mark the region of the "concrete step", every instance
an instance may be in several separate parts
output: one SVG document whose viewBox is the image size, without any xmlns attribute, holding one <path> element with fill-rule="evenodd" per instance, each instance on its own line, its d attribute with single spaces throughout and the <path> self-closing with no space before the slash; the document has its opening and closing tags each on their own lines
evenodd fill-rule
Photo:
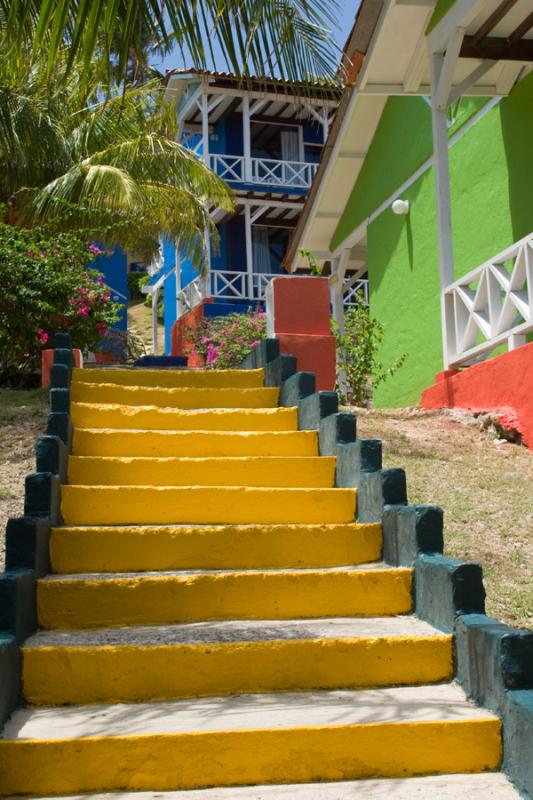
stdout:
<svg viewBox="0 0 533 800">
<path fill-rule="evenodd" d="M 519 794 L 503 773 L 483 773 L 479 774 L 451 774 L 410 778 L 381 779 L 307 784 L 275 785 L 203 789 L 189 791 L 139 792 L 119 792 L 63 796 L 63 800 L 365 800 L 465 800 L 518 800 Z M 56 800 L 50 797 L 41 800 Z"/>
<path fill-rule="evenodd" d="M 335 488 L 264 488 L 241 486 L 169 486 L 88 486 L 66 485 L 61 487 L 61 515 L 66 525 L 104 525 L 201 523 L 341 523 L 354 521 L 356 505 L 356 490 Z"/>
<path fill-rule="evenodd" d="M 72 375 L 72 383 L 111 384 L 122 386 L 168 387 L 172 388 L 181 387 L 204 388 L 256 388 L 264 386 L 264 374 L 262 369 L 252 370 L 218 370 L 121 368 L 106 367 L 102 368 L 74 369 Z"/>
<path fill-rule="evenodd" d="M 163 408 L 156 406 L 130 406 L 114 404 L 71 403 L 71 416 L 73 427 L 86 428 L 101 428 L 159 430 L 252 431 L 296 431 L 298 427 L 297 408 L 206 409 L 183 409 Z"/>
<path fill-rule="evenodd" d="M 68 482 L 75 485 L 112 486 L 235 486 L 262 487 L 315 488 L 334 488 L 336 459 L 332 457 L 272 457 L 268 456 L 250 457 L 187 458 L 123 457 L 71 456 L 68 460 Z"/>
<path fill-rule="evenodd" d="M 143 457 L 212 457 L 269 456 L 318 456 L 318 439 L 316 431 L 261 431 L 255 432 L 148 430 L 74 429 L 72 454 L 84 456 Z"/>
<path fill-rule="evenodd" d="M 429 687 L 409 687 L 355 691 L 265 694 L 149 703 L 18 709 L 6 725 L 0 740 L 0 794 L 53 794 L 121 790 L 161 791 L 219 786 L 306 782 L 377 777 L 403 778 L 431 773 L 474 772 L 497 769 L 501 758 L 501 725 L 498 717 L 469 703 L 460 689 L 448 683 Z"/>
<path fill-rule="evenodd" d="M 413 617 L 390 618 L 269 621 L 249 622 L 240 620 L 231 622 L 99 629 L 93 631 L 39 632 L 26 641 L 23 650 L 23 680 L 25 701 L 35 704 L 61 705 L 100 702 L 132 702 L 241 693 L 370 687 L 443 682 L 451 679 L 453 670 L 452 637 Z"/>
<path fill-rule="evenodd" d="M 142 625 L 193 622 L 220 619 L 279 619 L 351 616 L 385 616 L 409 613 L 412 607 L 412 569 L 396 568 L 378 564 L 351 568 L 314 570 L 187 571 L 155 573 L 89 574 L 49 576 L 38 581 L 37 588 L 38 621 L 41 627 L 48 629 L 74 629 L 126 625 Z"/>
<path fill-rule="evenodd" d="M 167 388 L 140 386 L 124 386 L 111 383 L 92 383 L 78 382 L 71 384 L 70 393 L 73 402 L 122 404 L 136 406 L 156 405 L 161 407 L 186 409 L 217 408 L 270 408 L 278 406 L 279 388 L 199 388 L 189 387 Z"/>
<path fill-rule="evenodd" d="M 305 525 L 284 524 L 274 525 L 120 526 L 66 527 L 51 529 L 50 550 L 52 569 L 57 573 L 102 572 L 140 572 L 154 570 L 197 569 L 250 569 L 352 566 L 380 559 L 382 546 L 381 525 L 377 523 L 345 523 Z"/>
</svg>

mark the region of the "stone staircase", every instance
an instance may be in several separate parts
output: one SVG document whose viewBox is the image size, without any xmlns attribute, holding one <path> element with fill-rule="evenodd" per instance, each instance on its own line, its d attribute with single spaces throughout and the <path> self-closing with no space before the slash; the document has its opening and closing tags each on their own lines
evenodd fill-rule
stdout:
<svg viewBox="0 0 533 800">
<path fill-rule="evenodd" d="M 213 372 L 94 369 L 74 371 L 71 387 L 73 442 L 61 510 L 64 525 L 51 531 L 50 552 L 53 573 L 37 582 L 39 630 L 23 646 L 23 683 L 26 706 L 15 711 L 0 738 L 0 794 L 45 796 L 87 794 L 83 797 L 194 800 L 396 798 L 506 799 L 519 796 L 500 772 L 501 734 L 499 717 L 470 703 L 454 682 L 453 638 L 412 616 L 412 572 L 381 563 L 381 525 L 355 523 L 356 490 L 335 488 L 335 458 L 319 456 L 316 431 L 298 431 L 297 409 L 277 407 L 278 389 L 264 388 L 262 370 Z"/>
</svg>

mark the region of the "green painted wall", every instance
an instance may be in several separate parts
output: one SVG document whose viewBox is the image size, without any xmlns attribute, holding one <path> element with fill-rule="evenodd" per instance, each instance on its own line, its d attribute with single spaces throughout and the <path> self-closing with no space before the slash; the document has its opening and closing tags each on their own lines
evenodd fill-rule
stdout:
<svg viewBox="0 0 533 800">
<path fill-rule="evenodd" d="M 431 384 L 436 373 L 442 369 L 438 260 L 434 176 L 431 168 L 402 195 L 411 201 L 409 217 L 397 217 L 388 209 L 368 227 L 368 253 L 371 312 L 386 326 L 386 339 L 380 356 L 388 364 L 404 352 L 409 354 L 408 360 L 398 373 L 377 389 L 374 400 L 377 406 L 403 406 L 419 402 L 421 390 Z M 504 100 L 471 128 L 450 150 L 450 172 L 456 273 L 459 277 L 533 230 L 533 204 L 531 200 L 531 176 L 533 172 L 533 148 L 530 143 L 533 126 L 533 74 L 515 88 L 511 96 Z M 401 164 L 390 165 L 396 160 L 402 162 L 404 152 L 398 149 L 398 108 L 388 117 L 395 119 L 395 126 L 381 132 L 378 149 L 372 159 L 376 186 L 373 197 L 386 198 L 379 193 L 390 185 L 389 174 L 383 176 L 382 171 L 403 175 L 396 185 L 406 179 Z M 372 187 L 371 175 L 359 176 L 365 183 L 365 192 L 357 184 L 351 198 L 353 220 L 366 218 L 370 212 L 367 199 Z M 413 108 L 413 99 L 393 98 L 392 105 L 404 102 L 406 117 Z M 421 162 L 426 159 L 425 136 L 420 131 L 418 140 L 425 146 L 419 157 Z M 411 165 L 417 161 L 413 151 L 408 147 L 406 161 Z M 468 117 L 475 106 L 469 104 L 464 112 Z M 405 128 L 410 129 L 413 120 L 405 120 Z"/>
<path fill-rule="evenodd" d="M 438 0 L 438 1 L 433 13 L 426 31 L 426 35 L 434 28 L 457 1 L 458 0 Z"/>
<path fill-rule="evenodd" d="M 330 246 L 333 250 L 432 155 L 431 111 L 427 102 L 419 97 L 391 97 L 386 105 L 360 174 L 333 236 Z M 455 121 L 448 131 L 450 136 L 467 122 L 487 101 L 482 98 L 462 98 L 450 112 L 450 118 Z"/>
</svg>

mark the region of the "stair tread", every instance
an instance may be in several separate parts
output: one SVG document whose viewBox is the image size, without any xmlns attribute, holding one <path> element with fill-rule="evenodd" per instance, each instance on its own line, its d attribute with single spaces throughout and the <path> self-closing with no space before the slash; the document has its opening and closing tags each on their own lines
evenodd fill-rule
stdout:
<svg viewBox="0 0 533 800">
<path fill-rule="evenodd" d="M 52 740 L 101 736 L 129 736 L 236 730 L 263 730 L 386 723 L 439 722 L 495 720 L 497 715 L 472 704 L 458 685 L 450 684 L 351 691 L 282 692 L 271 694 L 241 695 L 133 704 L 123 703 L 65 707 L 33 707 L 19 708 L 5 725 L 1 738 L 8 740 Z"/>
<path fill-rule="evenodd" d="M 317 568 L 313 567 L 292 568 L 230 569 L 226 568 L 220 569 L 153 570 L 144 572 L 80 573 L 49 574 L 39 579 L 38 583 L 73 581 L 111 581 L 132 579 L 169 578 L 186 578 L 198 576 L 215 576 L 260 575 L 284 575 L 297 576 L 303 574 L 311 575 L 318 574 L 385 572 L 397 574 L 412 573 L 412 567 L 396 567 L 380 561 L 354 565 Z"/>
<path fill-rule="evenodd" d="M 118 628 L 101 628 L 93 630 L 53 631 L 39 631 L 24 642 L 24 649 L 39 647 L 81 647 L 112 646 L 122 644 L 145 646 L 180 644 L 185 643 L 190 644 L 308 639 L 359 638 L 415 638 L 450 637 L 427 623 L 412 616 L 393 617 L 274 620 L 247 621 L 243 620 L 145 626 L 126 626 Z"/>
<path fill-rule="evenodd" d="M 379 779 L 324 783 L 271 785 L 240 787 L 220 787 L 208 789 L 177 791 L 137 792 L 123 791 L 119 792 L 63 796 L 63 800 L 362 800 L 366 798 L 374 800 L 454 800 L 467 797 L 471 800 L 514 800 L 521 797 L 503 773 L 483 773 L 479 774 L 455 774 L 409 778 Z M 48 796 L 39 800 L 58 800 Z"/>
<path fill-rule="evenodd" d="M 173 367 L 168 369 L 129 367 L 106 368 L 74 368 L 72 374 L 72 381 L 76 384 L 112 384 L 118 386 L 134 386 L 163 388 L 172 387 L 192 387 L 197 388 L 205 386 L 217 388 L 226 386 L 230 388 L 238 388 L 242 386 L 255 387 L 263 387 L 264 373 L 262 369 L 248 370 L 229 369 L 225 370 L 186 369 Z"/>
<path fill-rule="evenodd" d="M 51 530 L 86 532 L 106 530 L 113 532 L 141 532 L 148 531 L 152 532 L 161 531 L 205 532 L 210 531 L 223 533 L 227 529 L 236 530 L 242 532 L 258 530 L 280 532 L 287 529 L 302 531 L 310 530 L 314 532 L 321 531 L 325 533 L 333 532 L 342 529 L 350 529 L 354 532 L 381 528 L 381 523 L 375 522 L 354 522 L 341 523 L 229 523 L 225 524 L 199 523 L 190 523 L 123 525 L 62 525 Z"/>
</svg>

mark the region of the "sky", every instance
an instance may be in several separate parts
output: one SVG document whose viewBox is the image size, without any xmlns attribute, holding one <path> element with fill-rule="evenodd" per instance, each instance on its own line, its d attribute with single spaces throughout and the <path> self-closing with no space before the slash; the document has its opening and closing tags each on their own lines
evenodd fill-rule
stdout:
<svg viewBox="0 0 533 800">
<path fill-rule="evenodd" d="M 360 0 L 337 0 L 339 6 L 338 25 L 332 32 L 335 40 L 341 49 L 343 46 L 353 25 L 356 11 L 360 3 Z M 166 69 L 190 67 L 191 63 L 186 63 L 182 60 L 180 52 L 178 50 L 170 54 L 163 59 L 154 59 L 154 66 L 164 73 Z M 218 70 L 223 70 L 227 67 L 222 60 L 216 65 Z"/>
</svg>

